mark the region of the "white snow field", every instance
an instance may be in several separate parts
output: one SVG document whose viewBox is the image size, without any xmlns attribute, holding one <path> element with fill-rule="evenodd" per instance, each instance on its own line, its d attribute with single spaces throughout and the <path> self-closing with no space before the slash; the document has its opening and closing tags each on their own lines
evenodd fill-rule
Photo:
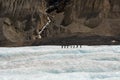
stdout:
<svg viewBox="0 0 120 80">
<path fill-rule="evenodd" d="M 70 48 L 63 48 L 63 49 L 59 46 L 39 46 L 37 47 L 28 47 L 8 48 L 0 48 L 0 80 L 120 80 L 120 46 L 84 46 L 81 48 L 74 48 L 76 49 Z"/>
</svg>

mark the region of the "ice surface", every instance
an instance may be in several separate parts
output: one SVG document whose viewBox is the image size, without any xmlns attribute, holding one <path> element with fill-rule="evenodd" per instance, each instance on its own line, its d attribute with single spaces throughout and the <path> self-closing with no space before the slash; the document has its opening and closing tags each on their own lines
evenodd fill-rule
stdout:
<svg viewBox="0 0 120 80">
<path fill-rule="evenodd" d="M 62 48 L 59 46 L 38 46 L 36 47 L 29 47 L 9 48 L 0 48 L 0 80 L 120 80 L 120 46 L 84 46 L 81 48 Z"/>
</svg>

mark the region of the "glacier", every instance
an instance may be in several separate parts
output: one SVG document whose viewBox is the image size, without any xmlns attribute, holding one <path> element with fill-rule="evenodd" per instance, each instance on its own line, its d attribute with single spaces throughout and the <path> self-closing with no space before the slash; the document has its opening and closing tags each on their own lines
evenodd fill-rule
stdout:
<svg viewBox="0 0 120 80">
<path fill-rule="evenodd" d="M 82 46 L 82 48 L 78 47 L 79 48 L 61 48 L 61 46 L 35 46 L 31 47 L 1 47 L 0 50 L 0 80 L 120 80 L 120 46 Z"/>
</svg>

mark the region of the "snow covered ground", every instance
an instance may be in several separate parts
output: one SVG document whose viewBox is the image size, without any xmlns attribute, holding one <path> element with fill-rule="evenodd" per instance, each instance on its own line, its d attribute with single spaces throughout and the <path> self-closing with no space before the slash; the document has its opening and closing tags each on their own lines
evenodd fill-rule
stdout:
<svg viewBox="0 0 120 80">
<path fill-rule="evenodd" d="M 63 49 L 59 46 L 40 46 L 36 47 L 31 47 L 11 48 L 0 48 L 0 80 L 120 80 L 120 46 L 84 46 L 81 48 L 77 48 L 73 49 L 73 48 Z"/>
</svg>

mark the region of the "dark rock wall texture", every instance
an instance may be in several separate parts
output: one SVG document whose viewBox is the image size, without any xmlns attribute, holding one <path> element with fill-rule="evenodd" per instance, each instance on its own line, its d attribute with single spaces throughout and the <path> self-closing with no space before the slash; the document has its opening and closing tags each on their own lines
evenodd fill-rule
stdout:
<svg viewBox="0 0 120 80">
<path fill-rule="evenodd" d="M 120 31 L 120 19 L 119 21 L 120 15 L 120 1 L 118 0 L 83 0 L 85 1 L 81 0 L 71 0 L 65 7 L 64 11 L 63 13 L 55 14 L 57 15 L 53 18 L 56 20 L 54 20 L 56 24 L 55 25 L 53 28 L 56 26 L 58 26 L 64 30 L 66 34 L 69 33 L 73 34 L 78 33 L 80 33 L 79 37 L 80 36 L 82 32 L 82 35 L 92 35 L 109 36 L 119 36 L 120 34 L 119 29 Z M 60 19 L 62 15 L 62 17 L 64 18 Z M 60 36 L 62 32 L 60 31 Z M 59 29 L 57 30 L 62 30 L 60 29 Z M 50 26 L 49 28 L 51 28 Z M 55 32 L 56 34 L 56 31 Z"/>
<path fill-rule="evenodd" d="M 3 46 L 14 46 L 31 45 L 31 43 L 36 41 L 36 37 L 41 29 L 46 25 L 48 21 L 48 16 L 50 19 L 50 24 L 45 28 L 41 34 L 42 38 L 50 38 L 65 37 L 72 36 L 74 35 L 78 37 L 85 36 L 92 36 L 96 35 L 101 36 L 120 36 L 120 0 L 0 0 L 0 28 L 1 26 L 0 33 L 0 45 Z"/>
<path fill-rule="evenodd" d="M 0 20 L 1 32 L 2 32 L 0 37 L 1 39 L 1 45 L 5 45 L 4 44 L 4 43 L 2 44 L 2 41 L 3 37 L 6 42 L 8 41 L 15 44 L 20 43 L 21 43 L 21 44 L 25 42 L 26 43 L 33 40 L 35 36 L 36 36 L 38 31 L 46 24 L 48 20 L 47 19 L 46 11 L 45 11 L 47 7 L 45 6 L 47 5 L 45 1 L 43 0 L 0 0 Z"/>
</svg>

